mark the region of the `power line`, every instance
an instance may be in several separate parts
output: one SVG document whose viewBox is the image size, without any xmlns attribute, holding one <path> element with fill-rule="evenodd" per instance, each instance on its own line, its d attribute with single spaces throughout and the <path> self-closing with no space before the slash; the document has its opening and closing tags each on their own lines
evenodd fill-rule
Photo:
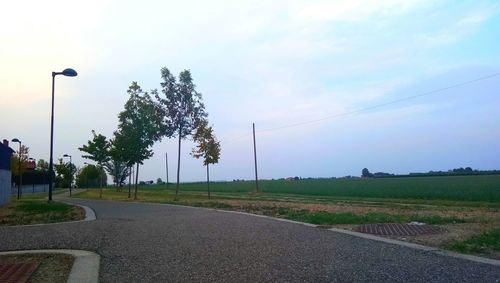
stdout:
<svg viewBox="0 0 500 283">
<path fill-rule="evenodd" d="M 413 99 L 437 93 L 454 88 L 470 84 L 495 77 L 500 76 L 500 72 L 489 75 L 477 78 L 467 81 L 462 82 L 452 85 L 436 89 L 419 94 L 395 100 L 388 102 L 367 107 L 351 111 L 336 114 L 313 120 L 305 121 L 277 127 L 273 128 L 265 129 L 257 131 L 258 132 L 272 131 L 287 128 L 301 126 L 307 124 L 315 123 L 331 119 L 354 114 L 378 108 L 397 103 L 404 101 Z"/>
<path fill-rule="evenodd" d="M 495 77 L 500 76 L 500 71 L 489 75 L 476 78 L 471 80 L 465 81 L 448 86 L 436 89 L 415 95 L 406 97 L 388 102 L 375 105 L 351 111 L 330 115 L 322 118 L 285 125 L 277 127 L 260 130 L 255 131 L 258 132 L 263 132 L 272 131 L 301 126 L 303 125 L 321 122 L 327 120 L 355 114 L 389 105 L 395 104 L 400 102 L 417 98 L 434 94 L 455 88 L 474 83 L 480 81 L 490 79 Z M 230 143 L 243 138 L 251 135 L 250 133 L 246 134 L 235 137 L 228 140 L 228 143 Z"/>
</svg>

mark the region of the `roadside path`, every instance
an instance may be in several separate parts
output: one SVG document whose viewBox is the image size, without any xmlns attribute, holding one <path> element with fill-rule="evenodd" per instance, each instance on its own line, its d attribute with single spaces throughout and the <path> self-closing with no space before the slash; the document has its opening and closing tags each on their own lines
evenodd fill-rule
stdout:
<svg viewBox="0 0 500 283">
<path fill-rule="evenodd" d="M 98 216 L 96 221 L 29 227 L 0 227 L 0 251 L 27 249 L 72 249 L 93 251 L 101 255 L 100 281 L 109 282 L 305 282 L 500 282 L 500 267 L 436 254 L 356 237 L 316 228 L 264 218 L 205 209 L 155 204 L 65 199 L 71 202 L 92 207 Z"/>
</svg>

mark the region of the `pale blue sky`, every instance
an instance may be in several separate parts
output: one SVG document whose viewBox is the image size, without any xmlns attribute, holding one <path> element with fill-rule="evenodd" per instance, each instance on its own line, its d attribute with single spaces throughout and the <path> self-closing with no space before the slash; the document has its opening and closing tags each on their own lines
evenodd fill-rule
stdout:
<svg viewBox="0 0 500 283">
<path fill-rule="evenodd" d="M 198 89 L 203 95 L 209 117 L 222 144 L 222 159 L 211 171 L 213 180 L 251 179 L 253 175 L 252 121 L 256 123 L 259 166 L 259 177 L 276 178 L 291 176 L 316 177 L 360 175 L 362 168 L 397 173 L 448 169 L 468 166 L 480 169 L 500 169 L 500 76 L 379 108 L 299 126 L 270 131 L 265 130 L 350 112 L 420 94 L 500 72 L 500 4 L 496 1 L 170 1 L 110 1 L 13 1 L 3 4 L 0 19 L 1 50 L 0 55 L 1 115 L 0 138 L 18 138 L 31 148 L 31 156 L 48 160 L 49 144 L 51 73 L 71 66 L 80 73 L 76 78 L 56 77 L 55 158 L 70 153 L 78 167 L 84 162 L 77 148 L 90 138 L 92 129 L 109 137 L 117 125 L 117 116 L 127 98 L 126 90 L 132 81 L 137 81 L 145 90 L 159 88 L 161 67 L 165 66 L 177 74 L 184 69 L 190 69 Z M 141 180 L 165 178 L 164 155 L 168 150 L 171 181 L 175 174 L 176 140 L 164 140 L 154 145 L 155 155 L 141 167 Z M 201 162 L 188 156 L 192 143 L 184 142 L 181 160 L 181 179 L 187 181 L 204 180 L 205 172 Z"/>
</svg>

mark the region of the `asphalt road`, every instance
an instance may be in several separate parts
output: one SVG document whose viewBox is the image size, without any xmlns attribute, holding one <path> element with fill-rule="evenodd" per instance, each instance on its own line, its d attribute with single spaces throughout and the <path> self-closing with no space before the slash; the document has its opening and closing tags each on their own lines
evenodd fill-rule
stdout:
<svg viewBox="0 0 500 283">
<path fill-rule="evenodd" d="M 318 228 L 264 218 L 204 209 L 154 204 L 125 203 L 105 201 L 72 200 L 70 201 L 91 207 L 96 211 L 97 221 L 27 227 L 0 227 L 0 251 L 27 249 L 82 249 L 96 252 L 101 255 L 100 282 L 106 282 L 500 282 L 500 267 L 465 260 L 355 237 Z"/>
</svg>

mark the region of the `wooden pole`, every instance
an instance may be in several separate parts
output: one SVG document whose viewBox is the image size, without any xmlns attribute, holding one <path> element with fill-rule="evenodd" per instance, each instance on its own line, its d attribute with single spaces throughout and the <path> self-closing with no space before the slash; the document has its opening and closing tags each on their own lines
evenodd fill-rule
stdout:
<svg viewBox="0 0 500 283">
<path fill-rule="evenodd" d="M 169 178 L 168 171 L 168 154 L 166 151 L 165 155 L 166 159 L 165 158 L 166 164 L 166 188 L 168 189 Z"/>
<path fill-rule="evenodd" d="M 253 123 L 253 137 L 254 153 L 255 171 L 256 188 L 256 192 L 259 192 L 258 179 L 257 160 L 256 147 L 255 130 L 255 123 Z"/>
</svg>

